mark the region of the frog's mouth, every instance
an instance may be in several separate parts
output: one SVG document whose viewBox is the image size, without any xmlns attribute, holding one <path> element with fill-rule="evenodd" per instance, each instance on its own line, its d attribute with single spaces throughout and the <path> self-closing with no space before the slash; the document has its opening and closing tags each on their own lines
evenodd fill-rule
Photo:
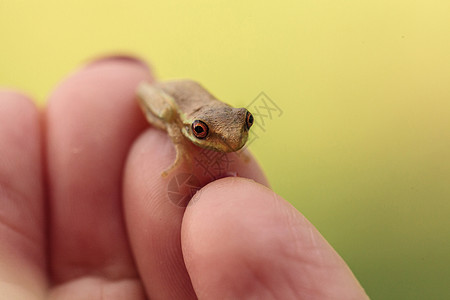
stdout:
<svg viewBox="0 0 450 300">
<path fill-rule="evenodd" d="M 192 143 L 200 147 L 209 149 L 222 152 L 233 152 L 237 151 L 242 148 L 245 144 L 248 138 L 248 135 L 244 135 L 237 141 L 232 141 L 232 142 L 226 139 L 220 138 L 213 142 L 209 141 L 208 142 L 208 138 L 201 140 L 190 138 L 189 139 Z"/>
<path fill-rule="evenodd" d="M 225 152 L 233 152 L 237 151 L 243 147 L 247 141 L 248 137 L 248 132 L 244 131 L 241 135 L 240 138 L 234 139 L 228 139 L 224 137 L 219 138 L 221 139 L 220 147 L 220 151 Z"/>
</svg>

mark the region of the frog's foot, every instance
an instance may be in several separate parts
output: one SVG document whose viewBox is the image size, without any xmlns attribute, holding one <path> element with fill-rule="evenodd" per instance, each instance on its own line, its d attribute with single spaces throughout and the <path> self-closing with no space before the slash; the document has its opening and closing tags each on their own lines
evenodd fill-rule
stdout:
<svg viewBox="0 0 450 300">
<path fill-rule="evenodd" d="M 171 173 L 181 164 L 182 160 L 182 158 L 178 155 L 178 151 L 177 154 L 175 161 L 168 167 L 168 168 L 164 170 L 161 174 L 162 177 L 166 177 Z"/>
<path fill-rule="evenodd" d="M 165 178 L 166 177 L 177 167 L 175 166 L 177 165 L 173 164 L 172 165 L 161 173 L 161 177 Z"/>
<path fill-rule="evenodd" d="M 175 144 L 176 156 L 175 160 L 167 169 L 163 171 L 161 175 L 162 177 L 166 177 L 171 173 L 179 166 L 184 162 L 186 161 L 190 161 L 191 159 L 187 154 L 187 152 L 185 148 L 182 144 Z"/>
<path fill-rule="evenodd" d="M 243 149 L 236 152 L 237 156 L 238 154 L 239 159 L 243 161 L 245 163 L 249 163 L 251 159 L 250 153 L 247 150 Z"/>
</svg>

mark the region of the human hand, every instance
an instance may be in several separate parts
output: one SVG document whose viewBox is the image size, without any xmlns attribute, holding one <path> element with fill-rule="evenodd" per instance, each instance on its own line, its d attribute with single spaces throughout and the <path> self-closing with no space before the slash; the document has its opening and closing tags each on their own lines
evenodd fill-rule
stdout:
<svg viewBox="0 0 450 300">
<path fill-rule="evenodd" d="M 163 178 L 159 175 L 173 161 L 175 153 L 171 142 L 164 132 L 149 127 L 138 107 L 135 97 L 136 85 L 143 80 L 153 80 L 149 70 L 142 63 L 129 58 L 117 57 L 97 61 L 78 71 L 63 82 L 51 96 L 44 113 L 40 113 L 26 96 L 10 91 L 0 91 L 0 299 L 189 299 L 197 297 L 203 299 L 368 299 L 346 264 L 310 223 L 297 210 L 267 187 L 268 183 L 253 158 L 247 163 L 236 158 L 230 169 L 245 178 L 229 177 L 210 182 L 197 193 L 186 208 L 169 201 L 167 186 L 172 177 Z M 195 173 L 202 186 L 208 181 L 201 173 Z"/>
</svg>

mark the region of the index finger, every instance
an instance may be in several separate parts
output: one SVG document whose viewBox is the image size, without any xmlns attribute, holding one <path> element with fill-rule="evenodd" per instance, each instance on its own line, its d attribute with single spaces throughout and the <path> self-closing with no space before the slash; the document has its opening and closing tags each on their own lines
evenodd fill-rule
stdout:
<svg viewBox="0 0 450 300">
<path fill-rule="evenodd" d="M 149 297 L 165 299 L 192 299 L 196 298 L 190 279 L 185 267 L 181 247 L 181 224 L 187 200 L 199 189 L 211 181 L 219 177 L 234 175 L 250 178 L 265 185 L 269 185 L 256 161 L 248 153 L 244 156 L 233 153 L 215 153 L 196 147 L 192 147 L 189 154 L 191 161 L 184 164 L 165 177 L 160 174 L 171 165 L 175 158 L 175 149 L 167 134 L 160 130 L 150 128 L 140 136 L 133 146 L 128 158 L 124 181 L 124 200 L 125 216 L 132 249 L 134 253 L 138 269 Z"/>
</svg>

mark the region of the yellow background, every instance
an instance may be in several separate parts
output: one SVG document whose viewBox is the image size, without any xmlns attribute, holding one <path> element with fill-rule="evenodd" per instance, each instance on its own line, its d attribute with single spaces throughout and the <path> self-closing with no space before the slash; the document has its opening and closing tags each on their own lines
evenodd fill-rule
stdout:
<svg viewBox="0 0 450 300">
<path fill-rule="evenodd" d="M 250 147 L 260 161 L 276 191 L 292 203 L 311 220 L 348 263 L 371 297 L 375 299 L 444 299 L 450 292 L 450 1 L 402 0 L 363 1 L 359 0 L 249 1 L 4 1 L 0 2 L 0 85 L 21 89 L 33 96 L 42 104 L 61 78 L 89 59 L 106 53 L 133 53 L 150 60 L 159 79 L 192 78 L 200 81 L 218 97 L 236 106 L 247 105 L 263 90 L 283 111 L 283 116 L 266 121 L 265 130 Z"/>
</svg>

